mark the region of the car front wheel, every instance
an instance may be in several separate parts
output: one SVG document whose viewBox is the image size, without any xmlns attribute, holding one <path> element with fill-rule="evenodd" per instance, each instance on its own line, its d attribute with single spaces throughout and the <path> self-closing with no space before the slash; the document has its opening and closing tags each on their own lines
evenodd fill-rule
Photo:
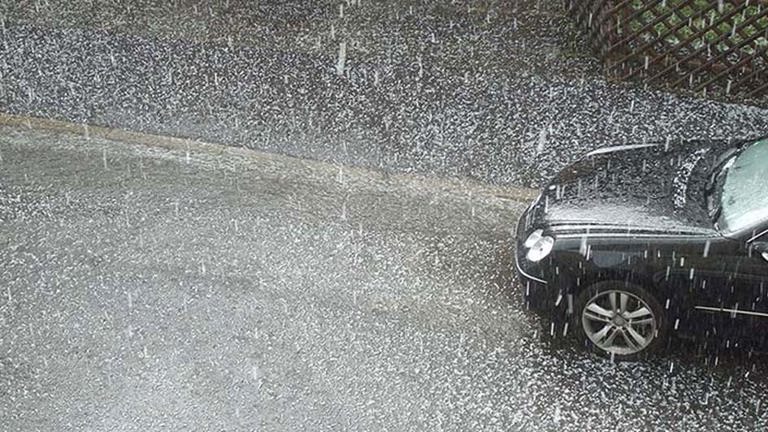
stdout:
<svg viewBox="0 0 768 432">
<path fill-rule="evenodd" d="M 619 361 L 636 359 L 647 355 L 657 349 L 662 343 L 666 335 L 667 323 L 662 308 L 654 297 L 642 287 L 629 283 L 612 281 L 598 283 L 585 290 L 578 296 L 575 311 L 575 327 L 579 329 L 582 340 L 596 353 Z"/>
</svg>

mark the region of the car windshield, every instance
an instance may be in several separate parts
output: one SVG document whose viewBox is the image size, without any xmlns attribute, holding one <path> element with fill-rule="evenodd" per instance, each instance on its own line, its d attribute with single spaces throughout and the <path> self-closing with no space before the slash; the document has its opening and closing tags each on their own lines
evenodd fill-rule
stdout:
<svg viewBox="0 0 768 432">
<path fill-rule="evenodd" d="M 748 146 L 738 154 L 727 159 L 719 171 L 715 181 L 719 190 L 719 200 L 713 200 L 717 205 L 713 211 L 720 229 L 727 232 L 736 232 L 768 219 L 768 172 L 768 140 L 764 140 Z"/>
</svg>

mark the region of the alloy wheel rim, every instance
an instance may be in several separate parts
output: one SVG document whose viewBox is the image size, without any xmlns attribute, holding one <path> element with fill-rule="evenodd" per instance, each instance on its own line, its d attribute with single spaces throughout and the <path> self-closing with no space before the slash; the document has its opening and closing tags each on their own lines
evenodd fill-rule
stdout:
<svg viewBox="0 0 768 432">
<path fill-rule="evenodd" d="M 586 335 L 595 346 L 608 353 L 619 355 L 630 355 L 638 353 L 647 348 L 656 336 L 657 326 L 657 321 L 652 309 L 643 299 L 629 292 L 618 290 L 610 290 L 599 293 L 590 299 L 582 311 L 582 325 Z"/>
</svg>

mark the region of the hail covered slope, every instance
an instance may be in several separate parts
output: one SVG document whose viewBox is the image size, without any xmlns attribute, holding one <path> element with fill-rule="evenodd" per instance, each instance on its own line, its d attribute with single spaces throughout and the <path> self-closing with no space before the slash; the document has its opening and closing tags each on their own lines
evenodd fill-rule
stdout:
<svg viewBox="0 0 768 432">
<path fill-rule="evenodd" d="M 467 176 L 494 183 L 536 185 L 585 152 L 601 146 L 678 138 L 739 137 L 768 134 L 768 110 L 715 103 L 605 83 L 569 25 L 558 2 L 525 0 L 510 2 L 323 1 L 319 0 L 180 2 L 53 0 L 42 2 L 0 2 L 0 111 L 210 140 L 322 160 L 403 172 L 420 172 Z"/>
</svg>

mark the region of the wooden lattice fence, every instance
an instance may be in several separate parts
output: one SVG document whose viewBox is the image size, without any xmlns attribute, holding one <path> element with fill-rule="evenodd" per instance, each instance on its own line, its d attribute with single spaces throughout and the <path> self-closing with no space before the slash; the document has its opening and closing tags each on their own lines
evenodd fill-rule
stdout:
<svg viewBox="0 0 768 432">
<path fill-rule="evenodd" d="M 751 99 L 761 105 L 768 103 L 768 0 L 566 0 L 567 10 L 587 36 L 592 48 L 601 59 L 609 76 L 623 80 L 632 80 L 689 89 L 705 96 L 734 97 Z"/>
</svg>

